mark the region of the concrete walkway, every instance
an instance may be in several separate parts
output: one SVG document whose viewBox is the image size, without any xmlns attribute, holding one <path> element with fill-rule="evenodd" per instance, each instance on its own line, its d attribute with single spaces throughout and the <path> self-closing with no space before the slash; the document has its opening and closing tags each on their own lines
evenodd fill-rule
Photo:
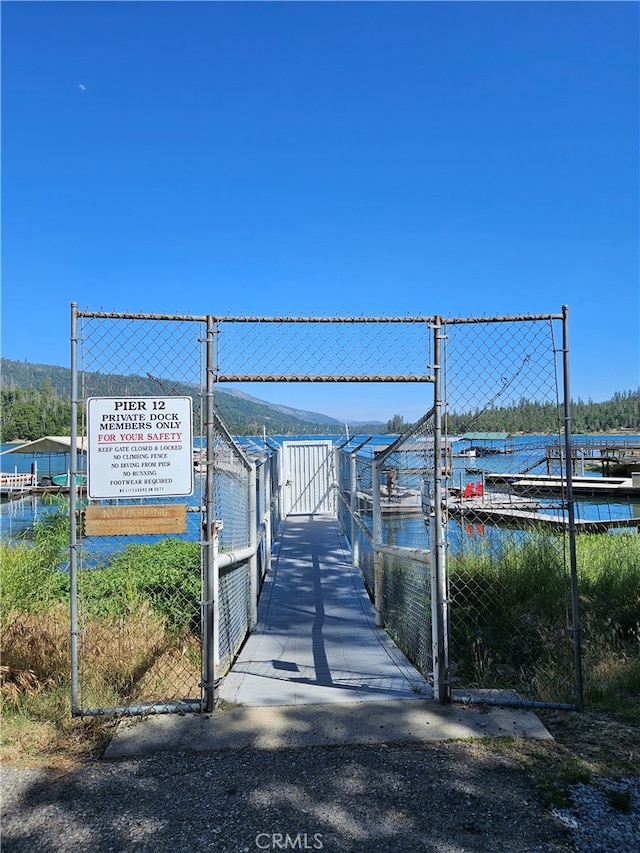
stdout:
<svg viewBox="0 0 640 853">
<path fill-rule="evenodd" d="M 123 721 L 105 753 L 105 758 L 122 758 L 164 751 L 208 751 L 251 748 L 272 749 L 326 745 L 434 741 L 503 735 L 542 738 L 551 737 L 532 711 L 457 705 L 439 706 L 431 697 L 431 687 L 375 622 L 375 615 L 359 570 L 353 568 L 335 519 L 324 516 L 289 516 L 260 599 L 257 629 L 250 635 L 220 690 L 220 705 L 209 715 L 170 715 Z"/>
</svg>

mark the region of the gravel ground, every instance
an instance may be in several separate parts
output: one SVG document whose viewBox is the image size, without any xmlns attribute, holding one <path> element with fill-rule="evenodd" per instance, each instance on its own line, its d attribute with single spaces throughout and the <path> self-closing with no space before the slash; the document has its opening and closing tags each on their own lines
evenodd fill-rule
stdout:
<svg viewBox="0 0 640 853">
<path fill-rule="evenodd" d="M 2 772 L 2 851 L 118 853 L 122 851 L 248 853 L 263 850 L 323 850 L 332 853 L 415 853 L 466 853 L 470 851 L 504 851 L 510 853 L 627 853 L 640 849 L 640 777 L 615 783 L 609 780 L 571 787 L 572 809 L 545 809 L 529 775 L 510 757 L 470 743 L 327 747 L 270 751 L 246 750 L 191 754 L 157 754 L 147 758 L 90 762 L 70 771 L 4 768 Z M 616 791 L 625 811 L 610 805 Z"/>
<path fill-rule="evenodd" d="M 246 853 L 262 850 L 321 850 L 337 853 L 436 851 L 442 853 L 484 851 L 568 853 L 575 850 L 567 823 L 543 807 L 530 777 L 510 757 L 467 743 L 341 747 L 267 751 L 247 750 L 192 754 L 159 754 L 141 759 L 92 762 L 66 773 L 37 769 L 3 769 L 2 853 L 37 850 L 41 853 L 73 851 L 124 851 Z M 619 851 L 635 849 L 625 844 Z"/>
<path fill-rule="evenodd" d="M 554 815 L 571 829 L 572 842 L 579 853 L 623 853 L 640 850 L 640 776 L 617 782 L 609 780 L 596 781 L 592 784 L 577 783 L 569 788 L 573 808 L 554 811 Z M 612 806 L 611 800 L 617 805 Z"/>
</svg>

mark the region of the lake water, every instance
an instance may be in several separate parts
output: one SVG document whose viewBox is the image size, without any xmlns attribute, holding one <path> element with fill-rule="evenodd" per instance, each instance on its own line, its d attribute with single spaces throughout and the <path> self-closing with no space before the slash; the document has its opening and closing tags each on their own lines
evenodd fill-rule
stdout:
<svg viewBox="0 0 640 853">
<path fill-rule="evenodd" d="M 543 459 L 545 447 L 553 441 L 549 436 L 516 436 L 508 440 L 513 447 L 512 453 L 472 458 L 453 456 L 453 484 L 482 477 L 481 471 L 516 473 L 528 469 L 530 473 L 546 473 L 546 463 Z M 68 503 L 63 496 L 37 496 L 27 495 L 19 499 L 3 502 L 0 509 L 0 534 L 3 539 L 15 539 L 32 529 L 34 521 Z M 576 511 L 579 518 L 612 520 L 612 528 L 616 519 L 640 517 L 640 493 L 637 498 L 579 500 Z M 426 528 L 423 516 L 404 516 L 385 520 L 384 538 L 386 542 L 415 547 L 426 547 Z M 31 469 L 32 459 L 26 454 L 3 455 L 1 460 L 3 473 L 28 473 Z M 65 463 L 58 458 L 54 462 L 46 458 L 38 461 L 39 476 L 58 473 L 65 469 Z M 394 440 L 395 436 L 373 436 L 360 452 L 364 457 L 371 457 L 373 450 Z M 576 436 L 571 437 L 577 445 L 582 439 L 640 442 L 640 435 L 608 436 Z M 453 528 L 454 539 L 465 536 L 492 535 L 487 525 L 476 525 L 468 532 Z M 199 534 L 199 517 L 197 513 L 188 513 L 189 527 L 188 538 L 197 538 Z M 199 483 L 196 477 L 196 492 L 187 502 L 199 507 L 201 500 Z M 243 437 L 239 441 L 248 448 L 252 445 L 262 446 L 262 440 Z M 337 436 L 300 436 L 293 439 L 335 439 Z M 290 436 L 269 436 L 268 440 L 280 443 L 284 440 L 293 440 Z M 354 448 L 367 437 L 353 436 L 350 445 Z M 597 472 L 577 471 L 582 475 L 597 477 L 602 476 Z M 455 443 L 454 454 L 465 445 Z M 5 444 L 1 446 L 3 452 L 15 446 Z M 418 479 L 411 485 L 420 488 Z M 553 498 L 546 502 L 553 508 Z"/>
</svg>

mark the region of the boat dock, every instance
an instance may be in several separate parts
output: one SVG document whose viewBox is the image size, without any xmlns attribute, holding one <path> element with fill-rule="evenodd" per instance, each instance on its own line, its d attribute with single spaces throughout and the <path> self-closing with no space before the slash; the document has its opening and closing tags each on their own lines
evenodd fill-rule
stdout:
<svg viewBox="0 0 640 853">
<path fill-rule="evenodd" d="M 560 495 L 567 491 L 566 478 L 556 475 L 534 475 L 526 473 L 503 473 L 486 471 L 482 474 L 487 485 L 507 486 L 517 492 L 529 495 Z M 602 497 L 636 497 L 640 501 L 640 475 L 629 477 L 610 477 L 588 476 L 572 477 L 572 488 L 575 496 Z"/>
<path fill-rule="evenodd" d="M 381 489 L 380 500 L 380 504 L 381 512 L 385 514 L 397 514 L 401 515 L 414 514 L 421 515 L 423 511 L 422 497 L 420 491 L 412 489 L 399 488 L 395 487 L 390 496 L 385 488 Z M 356 494 L 361 506 L 371 510 L 373 505 L 373 498 L 371 492 L 359 491 Z"/>
<path fill-rule="evenodd" d="M 640 477 L 636 476 L 628 477 L 595 477 L 572 477 L 572 489 L 575 496 L 604 497 L 625 497 L 634 496 L 640 500 Z M 557 495 L 565 492 L 567 487 L 566 478 L 552 475 L 527 475 L 511 475 L 508 479 L 510 486 L 515 492 L 540 495 L 546 494 Z"/>
<path fill-rule="evenodd" d="M 612 466 L 626 468 L 628 473 L 634 471 L 640 471 L 640 443 L 636 440 L 624 438 L 616 439 L 609 437 L 605 438 L 573 439 L 571 451 L 572 471 L 584 470 L 585 463 L 595 466 L 599 466 L 604 476 L 608 476 Z M 560 453 L 557 444 L 547 446 L 545 450 L 545 456 L 540 462 L 546 462 L 547 473 L 551 473 L 552 464 L 564 463 L 565 457 Z"/>
<path fill-rule="evenodd" d="M 36 479 L 34 475 L 30 473 L 15 473 L 11 474 L 5 473 L 0 473 L 0 495 L 3 500 L 10 500 L 19 498 L 27 494 L 30 494 L 37 485 Z"/>
<path fill-rule="evenodd" d="M 61 485 L 53 482 L 52 478 L 45 478 L 38 482 L 33 474 L 6 474 L 2 473 L 0 477 L 0 500 L 5 501 L 16 500 L 29 495 L 58 494 L 67 494 L 71 491 L 65 476 L 65 483 Z M 82 494 L 86 491 L 86 485 L 82 482 L 78 487 L 78 492 Z"/>
<path fill-rule="evenodd" d="M 492 524 L 520 529 L 529 528 L 555 530 L 568 530 L 568 518 L 565 513 L 559 514 L 544 510 L 539 502 L 515 495 L 495 493 L 486 493 L 482 496 L 466 499 L 448 499 L 446 506 L 449 517 L 461 523 L 471 523 Z M 630 518 L 593 520 L 576 518 L 575 524 L 577 532 L 590 533 L 602 533 L 612 529 L 626 528 L 631 529 L 640 529 L 640 517 Z"/>
</svg>

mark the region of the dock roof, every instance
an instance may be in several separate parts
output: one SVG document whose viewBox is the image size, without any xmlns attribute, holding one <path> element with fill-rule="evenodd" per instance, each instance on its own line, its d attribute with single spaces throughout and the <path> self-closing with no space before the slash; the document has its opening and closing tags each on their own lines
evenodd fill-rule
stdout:
<svg viewBox="0 0 640 853">
<path fill-rule="evenodd" d="M 467 432 L 460 437 L 464 440 L 477 441 L 505 441 L 509 438 L 511 434 L 507 432 Z"/>
<path fill-rule="evenodd" d="M 32 455 L 40 453 L 69 453 L 71 449 L 71 440 L 70 436 L 45 436 L 36 440 L 19 444 L 4 452 L 2 455 L 18 453 Z M 77 451 L 82 452 L 86 451 L 85 439 L 78 436 L 77 445 Z"/>
</svg>

